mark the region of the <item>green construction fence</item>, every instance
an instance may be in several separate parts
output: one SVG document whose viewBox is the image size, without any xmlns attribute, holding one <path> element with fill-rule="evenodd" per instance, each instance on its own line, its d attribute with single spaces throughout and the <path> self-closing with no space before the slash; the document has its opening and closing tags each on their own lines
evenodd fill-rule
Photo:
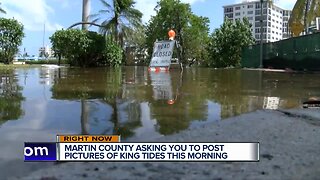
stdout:
<svg viewBox="0 0 320 180">
<path fill-rule="evenodd" d="M 309 35 L 301 36 L 287 39 L 271 43 L 267 43 L 263 44 L 263 68 L 269 68 L 280 69 L 289 68 L 297 70 L 320 70 L 320 33 L 315 33 Z M 242 49 L 242 55 L 241 64 L 243 68 L 256 68 L 260 67 L 260 44 L 247 47 Z"/>
</svg>

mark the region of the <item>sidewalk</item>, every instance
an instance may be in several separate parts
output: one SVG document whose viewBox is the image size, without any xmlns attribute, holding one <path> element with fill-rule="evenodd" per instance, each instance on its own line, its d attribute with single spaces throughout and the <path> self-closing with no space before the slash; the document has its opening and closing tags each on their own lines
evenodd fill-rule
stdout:
<svg viewBox="0 0 320 180">
<path fill-rule="evenodd" d="M 246 163 L 242 162 L 228 163 L 210 162 L 202 163 L 198 162 L 190 163 L 157 163 L 153 162 L 133 163 L 124 162 L 120 163 L 64 163 L 36 171 L 21 179 L 44 179 L 49 180 L 64 179 L 68 180 L 89 179 L 224 179 L 320 179 L 320 109 L 295 109 L 293 110 L 280 110 L 276 111 L 266 110 L 262 110 L 242 115 L 217 122 L 211 123 L 195 129 L 187 130 L 181 133 L 157 139 L 154 141 L 169 142 L 242 142 L 260 142 L 260 162 L 250 162 Z"/>
</svg>

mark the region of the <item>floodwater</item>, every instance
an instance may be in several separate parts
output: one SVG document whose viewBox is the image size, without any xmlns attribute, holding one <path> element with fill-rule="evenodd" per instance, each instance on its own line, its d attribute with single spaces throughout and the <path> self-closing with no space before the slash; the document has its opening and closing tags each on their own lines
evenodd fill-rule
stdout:
<svg viewBox="0 0 320 180">
<path fill-rule="evenodd" d="M 149 73 L 146 67 L 124 67 L 120 69 L 108 68 L 82 69 L 74 68 L 24 68 L 12 70 L 0 70 L 0 141 L 1 145 L 0 150 L 0 166 L 7 167 L 14 162 L 21 162 L 23 158 L 23 142 L 43 142 L 50 141 L 54 142 L 57 134 L 120 134 L 123 141 L 130 140 L 136 141 L 147 140 L 176 133 L 180 131 L 214 121 L 219 121 L 223 119 L 260 109 L 280 109 L 301 107 L 303 101 L 311 97 L 320 97 L 320 74 L 267 72 L 248 70 L 219 70 L 204 68 L 192 68 L 186 69 L 182 72 L 178 69 L 172 69 L 170 73 Z"/>
</svg>

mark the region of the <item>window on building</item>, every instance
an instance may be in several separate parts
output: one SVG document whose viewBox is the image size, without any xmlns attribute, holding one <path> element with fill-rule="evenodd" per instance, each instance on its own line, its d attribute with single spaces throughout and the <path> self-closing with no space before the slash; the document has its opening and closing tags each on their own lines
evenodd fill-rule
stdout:
<svg viewBox="0 0 320 180">
<path fill-rule="evenodd" d="M 238 13 L 235 13 L 235 16 L 240 16 L 240 12 L 236 12 Z"/>
<path fill-rule="evenodd" d="M 260 15 L 261 13 L 261 11 L 260 10 L 256 10 L 255 13 L 256 15 Z"/>
<path fill-rule="evenodd" d="M 233 18 L 233 13 L 229 14 L 225 14 L 225 16 L 229 18 Z"/>
<path fill-rule="evenodd" d="M 260 35 L 258 34 L 256 34 L 255 37 L 256 39 L 260 39 Z"/>
<path fill-rule="evenodd" d="M 275 33 L 278 35 L 278 32 Z"/>
<path fill-rule="evenodd" d="M 263 32 L 266 33 L 267 32 L 267 28 L 263 28 Z"/>
<path fill-rule="evenodd" d="M 260 2 L 256 2 L 256 9 L 260 8 L 261 6 L 260 7 Z"/>
<path fill-rule="evenodd" d="M 263 38 L 266 39 L 267 38 L 266 34 L 263 34 Z"/>
<path fill-rule="evenodd" d="M 263 9 L 263 13 L 264 15 L 267 14 L 267 9 Z"/>
<path fill-rule="evenodd" d="M 225 13 L 233 12 L 233 7 L 226 7 L 224 10 Z"/>
<path fill-rule="evenodd" d="M 278 38 L 275 39 L 278 40 Z"/>
<path fill-rule="evenodd" d="M 272 38 L 271 37 L 270 33 L 269 35 L 268 33 L 268 39 Z"/>
<path fill-rule="evenodd" d="M 239 6 L 235 7 L 235 10 L 240 10 L 241 8 L 242 7 Z"/>
<path fill-rule="evenodd" d="M 271 31 L 270 27 L 269 29 L 268 27 L 268 33 L 272 32 Z"/>
<path fill-rule="evenodd" d="M 271 15 L 271 9 L 268 9 L 268 14 Z"/>
<path fill-rule="evenodd" d="M 248 15 L 254 14 L 253 13 L 253 11 L 248 11 Z"/>
<path fill-rule="evenodd" d="M 271 22 L 268 22 L 268 27 L 271 27 Z"/>
<path fill-rule="evenodd" d="M 253 5 L 251 4 L 246 7 L 249 9 L 253 8 Z"/>
<path fill-rule="evenodd" d="M 260 28 L 255 28 L 255 33 L 260 33 Z"/>
<path fill-rule="evenodd" d="M 271 16 L 268 16 L 268 20 L 271 21 Z"/>
<path fill-rule="evenodd" d="M 274 31 L 271 32 L 274 34 Z"/>
<path fill-rule="evenodd" d="M 253 20 L 253 17 L 248 17 L 248 20 Z"/>
</svg>

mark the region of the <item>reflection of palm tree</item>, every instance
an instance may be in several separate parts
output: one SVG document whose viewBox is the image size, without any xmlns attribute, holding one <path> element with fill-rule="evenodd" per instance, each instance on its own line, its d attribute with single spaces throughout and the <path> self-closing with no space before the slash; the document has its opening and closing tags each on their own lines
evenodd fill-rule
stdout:
<svg viewBox="0 0 320 180">
<path fill-rule="evenodd" d="M 85 135 L 89 134 L 89 129 L 88 124 L 89 126 L 88 120 L 89 112 L 89 108 L 87 103 L 85 99 L 81 99 L 81 134 Z"/>
<path fill-rule="evenodd" d="M 101 10 L 96 14 L 91 15 L 91 17 L 96 17 L 100 15 L 105 15 L 105 13 L 108 17 L 110 12 L 112 15 L 111 19 L 106 19 L 102 22 L 100 30 L 103 34 L 110 34 L 113 40 L 123 47 L 124 43 L 124 39 L 134 32 L 134 29 L 138 28 L 142 26 L 142 20 L 141 22 L 142 13 L 138 10 L 134 8 L 133 9 L 135 2 L 132 0 L 114 0 L 112 1 L 113 5 L 112 6 L 105 0 L 100 0 L 106 9 Z M 100 18 L 96 18 L 93 22 L 100 20 Z"/>
</svg>

